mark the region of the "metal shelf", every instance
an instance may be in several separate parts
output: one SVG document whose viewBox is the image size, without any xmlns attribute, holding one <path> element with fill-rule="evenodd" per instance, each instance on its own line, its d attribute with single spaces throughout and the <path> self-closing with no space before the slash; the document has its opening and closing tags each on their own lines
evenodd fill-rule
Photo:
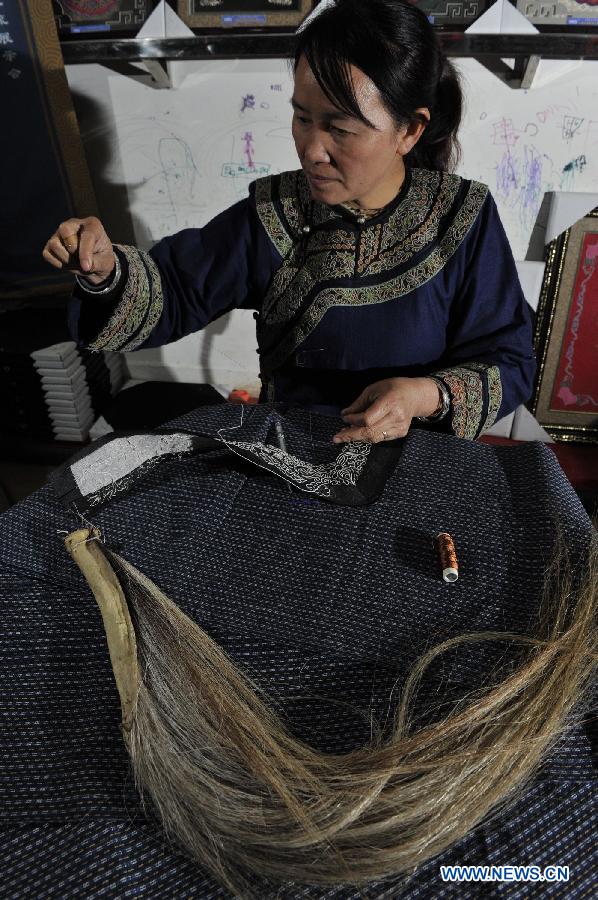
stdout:
<svg viewBox="0 0 598 900">
<path fill-rule="evenodd" d="M 293 33 L 235 33 L 218 32 L 184 38 L 165 38 L 90 40 L 71 40 L 60 42 L 65 64 L 101 63 L 112 66 L 136 62 L 144 62 L 155 77 L 157 70 L 156 65 L 166 61 L 199 60 L 237 58 L 276 58 L 287 57 L 291 54 L 294 40 Z M 551 33 L 499 35 L 438 31 L 437 36 L 444 52 L 450 57 L 474 57 L 512 87 L 530 87 L 539 59 L 577 59 L 598 60 L 598 34 Z M 512 70 L 502 62 L 502 58 L 515 58 L 515 66 Z"/>
</svg>

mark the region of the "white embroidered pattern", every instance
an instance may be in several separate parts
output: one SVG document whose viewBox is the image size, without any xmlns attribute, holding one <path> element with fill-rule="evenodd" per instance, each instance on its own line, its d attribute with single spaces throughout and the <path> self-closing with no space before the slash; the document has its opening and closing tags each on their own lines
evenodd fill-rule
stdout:
<svg viewBox="0 0 598 900">
<path fill-rule="evenodd" d="M 145 475 L 163 461 L 164 457 L 155 456 L 140 465 L 131 473 L 110 484 L 105 485 L 100 488 L 94 493 L 83 497 L 85 504 L 85 512 L 91 511 L 96 506 L 103 504 L 117 496 L 120 493 L 129 490 L 140 477 Z M 182 458 L 186 454 L 182 452 L 170 454 L 169 459 L 170 461 Z"/>
<path fill-rule="evenodd" d="M 331 496 L 331 486 L 344 485 L 354 485 L 361 474 L 372 447 L 372 443 L 350 441 L 346 443 L 336 459 L 331 462 L 317 465 L 307 462 L 276 447 L 259 442 L 223 441 L 230 450 L 246 458 L 246 453 L 250 455 L 253 462 L 269 470 L 274 470 L 285 480 L 293 484 L 301 490 L 323 496 Z"/>
<path fill-rule="evenodd" d="M 72 476 L 79 490 L 82 495 L 91 494 L 116 482 L 135 471 L 154 457 L 171 456 L 181 452 L 190 452 L 193 448 L 193 437 L 186 433 L 174 433 L 170 434 L 136 434 L 120 437 L 115 437 L 102 446 L 72 464 L 71 469 Z"/>
</svg>

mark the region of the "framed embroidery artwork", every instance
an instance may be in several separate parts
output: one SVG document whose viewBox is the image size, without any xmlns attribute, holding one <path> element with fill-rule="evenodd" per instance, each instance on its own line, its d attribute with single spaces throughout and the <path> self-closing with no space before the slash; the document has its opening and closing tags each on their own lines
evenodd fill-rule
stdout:
<svg viewBox="0 0 598 900">
<path fill-rule="evenodd" d="M 536 320 L 535 337 L 538 371 L 531 409 L 538 421 L 555 440 L 570 441 L 598 442 L 598 206 L 547 246 L 546 266 Z"/>
<path fill-rule="evenodd" d="M 283 30 L 294 29 L 304 20 L 314 5 L 313 0 L 259 0 L 177 0 L 176 6 L 179 17 L 192 29 L 241 29 L 246 30 L 257 29 L 279 29 Z"/>
</svg>

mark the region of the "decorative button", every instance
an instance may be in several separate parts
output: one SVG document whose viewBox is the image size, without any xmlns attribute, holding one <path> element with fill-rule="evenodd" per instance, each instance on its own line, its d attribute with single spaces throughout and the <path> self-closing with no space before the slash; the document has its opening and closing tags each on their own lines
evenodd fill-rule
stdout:
<svg viewBox="0 0 598 900">
<path fill-rule="evenodd" d="M 311 230 L 311 227 L 308 225 L 304 225 L 306 226 L 303 226 L 302 230 L 304 234 L 309 234 Z"/>
<path fill-rule="evenodd" d="M 359 224 L 365 224 L 366 220 L 366 217 L 364 216 L 360 216 L 357 220 Z"/>
</svg>

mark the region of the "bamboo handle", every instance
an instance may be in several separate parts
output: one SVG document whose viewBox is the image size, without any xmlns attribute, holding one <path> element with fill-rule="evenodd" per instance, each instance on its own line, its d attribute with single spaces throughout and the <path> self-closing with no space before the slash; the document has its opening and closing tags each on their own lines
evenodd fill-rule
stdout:
<svg viewBox="0 0 598 900">
<path fill-rule="evenodd" d="M 65 537 L 65 546 L 87 581 L 99 606 L 106 635 L 111 663 L 121 702 L 122 724 L 126 740 L 134 719 L 139 683 L 136 638 L 126 601 L 120 582 L 102 550 L 99 540 L 100 532 L 96 529 L 80 529 Z"/>
</svg>

